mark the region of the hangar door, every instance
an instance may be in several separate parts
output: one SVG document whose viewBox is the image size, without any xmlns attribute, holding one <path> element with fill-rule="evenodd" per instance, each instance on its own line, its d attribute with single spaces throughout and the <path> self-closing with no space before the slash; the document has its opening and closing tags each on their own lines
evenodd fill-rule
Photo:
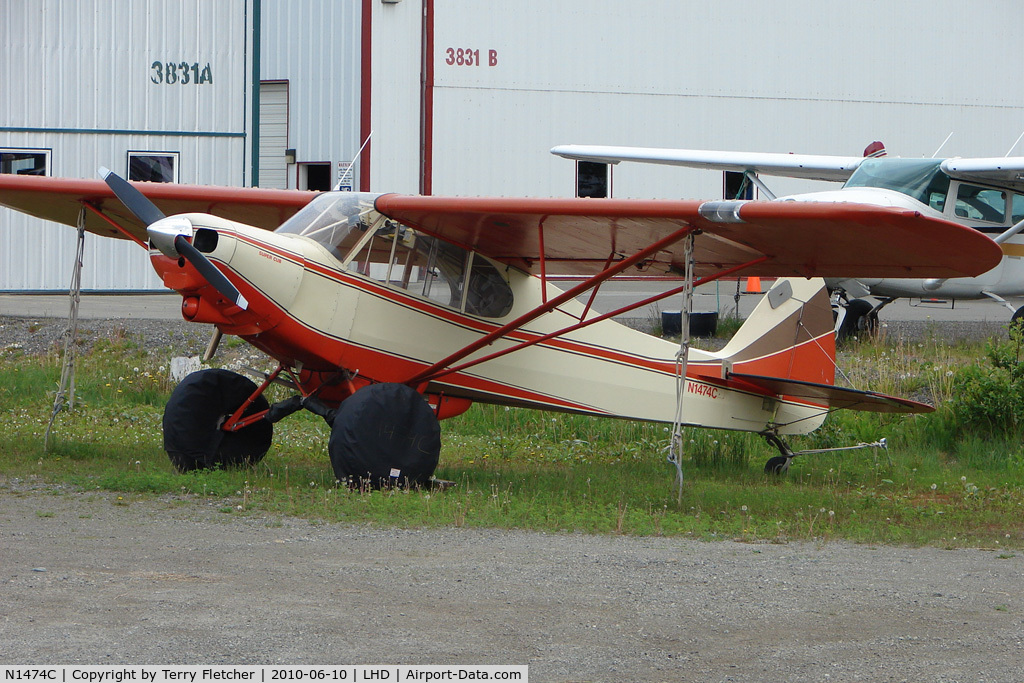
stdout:
<svg viewBox="0 0 1024 683">
<path fill-rule="evenodd" d="M 260 83 L 259 160 L 259 186 L 265 188 L 288 189 L 288 161 L 285 156 L 288 145 L 288 81 L 269 81 Z"/>
</svg>

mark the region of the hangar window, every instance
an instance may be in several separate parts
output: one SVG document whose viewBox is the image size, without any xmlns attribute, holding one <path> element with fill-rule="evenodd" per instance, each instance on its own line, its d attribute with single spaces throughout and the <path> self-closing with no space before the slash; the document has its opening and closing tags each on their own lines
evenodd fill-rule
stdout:
<svg viewBox="0 0 1024 683">
<path fill-rule="evenodd" d="M 744 199 L 749 200 L 754 198 L 754 185 L 750 182 L 745 173 L 728 171 L 723 172 L 723 198 L 731 200 L 737 200 Z"/>
<path fill-rule="evenodd" d="M 171 152 L 128 151 L 128 179 L 134 181 L 178 183 L 178 152 Z"/>
<path fill-rule="evenodd" d="M 577 197 L 600 198 L 606 198 L 610 196 L 609 187 L 609 164 L 597 162 L 583 161 L 577 161 L 577 186 L 576 193 Z"/>
<path fill-rule="evenodd" d="M 18 149 L 0 149 L 0 173 L 7 174 L 44 176 L 49 174 L 49 164 L 50 150 Z"/>
<path fill-rule="evenodd" d="M 300 163 L 298 170 L 298 179 L 297 181 L 298 189 L 304 190 L 321 191 L 329 191 L 332 189 L 331 180 L 331 163 Z"/>
</svg>

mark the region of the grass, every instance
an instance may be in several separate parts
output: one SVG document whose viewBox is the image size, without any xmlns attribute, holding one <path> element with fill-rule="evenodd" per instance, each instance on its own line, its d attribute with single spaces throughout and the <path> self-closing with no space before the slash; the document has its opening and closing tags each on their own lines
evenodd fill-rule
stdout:
<svg viewBox="0 0 1024 683">
<path fill-rule="evenodd" d="M 983 344 L 946 345 L 939 337 L 915 344 L 878 340 L 851 345 L 840 354 L 852 385 L 934 401 L 940 410 L 925 416 L 894 416 L 846 412 L 834 415 L 814 435 L 792 440 L 795 448 L 837 447 L 887 436 L 889 452 L 864 451 L 797 457 L 785 478 L 767 477 L 761 467 L 776 452 L 755 435 L 691 429 L 686 435 L 685 484 L 679 501 L 672 467 L 665 462 L 666 426 L 479 405 L 443 424 L 445 443 L 437 476 L 458 483 L 446 491 L 353 491 L 336 485 L 326 453 L 329 432 L 321 419 L 303 412 L 275 425 L 275 445 L 262 463 L 250 469 L 176 474 L 162 451 L 161 414 L 171 384 L 166 378 L 171 349 L 147 353 L 127 337 L 103 341 L 78 360 L 78 408 L 58 416 L 48 453 L 41 446 L 60 372 L 60 359 L 54 354 L 28 355 L 11 348 L 0 355 L 0 415 L 6 427 L 0 437 L 0 491 L 17 491 L 16 481 L 70 484 L 80 489 L 114 491 L 113 504 L 124 505 L 155 496 L 211 501 L 226 515 L 298 516 L 325 521 L 411 527 L 447 526 L 768 541 L 844 539 L 857 542 L 993 548 L 1011 559 L 1024 544 L 1024 441 L 1018 431 L 985 431 L 966 426 L 953 408 L 964 368 L 983 369 L 991 349 Z"/>
</svg>

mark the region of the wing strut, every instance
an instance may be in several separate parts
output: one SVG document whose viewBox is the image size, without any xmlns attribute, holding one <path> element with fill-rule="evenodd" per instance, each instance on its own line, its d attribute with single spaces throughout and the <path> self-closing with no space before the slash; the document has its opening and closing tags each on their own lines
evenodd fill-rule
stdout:
<svg viewBox="0 0 1024 683">
<path fill-rule="evenodd" d="M 119 231 L 125 236 L 144 248 L 148 249 L 146 243 L 136 237 L 115 221 L 110 218 L 98 208 L 88 201 L 82 201 L 83 206 L 90 210 L 103 220 Z"/>
<path fill-rule="evenodd" d="M 602 282 L 625 270 L 655 253 L 693 233 L 697 228 L 687 225 L 599 273 L 514 320 L 494 330 L 473 343 L 427 368 L 405 382 L 412 387 L 444 370 L 453 363 L 459 361 L 480 349 L 489 345 L 509 332 L 517 329 L 585 292 Z"/>
<path fill-rule="evenodd" d="M 525 341 L 454 367 L 442 369 L 426 377 L 422 381 L 431 381 L 447 375 L 454 374 L 514 352 L 524 349 L 579 330 L 589 326 L 620 315 L 626 312 L 647 306 L 683 292 L 686 286 L 682 286 L 654 295 L 643 300 L 605 314 L 586 319 L 581 322 L 548 334 Z M 696 287 L 726 277 L 736 272 L 763 262 L 769 257 L 762 257 L 752 261 L 729 268 L 712 275 L 696 280 L 692 286 Z"/>
</svg>

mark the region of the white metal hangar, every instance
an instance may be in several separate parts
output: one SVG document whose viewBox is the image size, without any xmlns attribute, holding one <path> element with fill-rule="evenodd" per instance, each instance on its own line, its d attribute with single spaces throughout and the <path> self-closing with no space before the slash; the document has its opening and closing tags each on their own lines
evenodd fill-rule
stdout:
<svg viewBox="0 0 1024 683">
<path fill-rule="evenodd" d="M 813 0 L 709 2 L 694 0 L 555 0 L 494 3 L 465 0 L 8 0 L 0 4 L 0 172 L 94 178 L 101 164 L 133 178 L 185 183 L 323 189 L 340 184 L 354 189 L 438 194 L 565 196 L 576 192 L 575 165 L 547 153 L 556 144 L 577 143 L 856 155 L 872 140 L 883 140 L 893 156 L 1000 156 L 1024 148 L 1024 85 L 1015 73 L 1014 37 L 1022 9 L 1014 0 L 905 0 L 901 2 L 823 3 Z M 0 209 L 0 291 L 58 291 L 66 288 L 74 252 L 74 231 Z M 82 288 L 96 290 L 161 289 L 143 252 L 131 243 L 88 237 Z M 707 172 L 643 165 L 616 167 L 608 189 L 616 196 L 714 197 L 722 194 L 722 177 Z M 780 184 L 781 192 L 809 189 Z"/>
</svg>

